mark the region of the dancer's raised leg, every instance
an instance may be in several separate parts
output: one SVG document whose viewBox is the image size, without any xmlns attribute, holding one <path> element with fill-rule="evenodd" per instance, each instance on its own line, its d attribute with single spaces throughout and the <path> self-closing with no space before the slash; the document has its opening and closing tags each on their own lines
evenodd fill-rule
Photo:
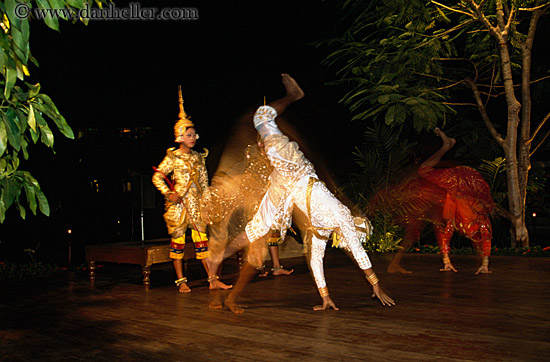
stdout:
<svg viewBox="0 0 550 362">
<path fill-rule="evenodd" d="M 447 136 L 442 130 L 436 127 L 434 131 L 436 135 L 442 139 L 443 145 L 432 155 L 420 165 L 420 168 L 432 168 L 436 166 L 440 161 L 443 156 L 456 144 L 456 140 Z"/>
<path fill-rule="evenodd" d="M 288 74 L 284 73 L 281 75 L 283 84 L 285 88 L 286 92 L 285 96 L 269 103 L 269 106 L 273 107 L 277 112 L 279 116 L 284 112 L 289 105 L 300 99 L 304 97 L 305 94 L 298 84 L 295 79 Z"/>
</svg>

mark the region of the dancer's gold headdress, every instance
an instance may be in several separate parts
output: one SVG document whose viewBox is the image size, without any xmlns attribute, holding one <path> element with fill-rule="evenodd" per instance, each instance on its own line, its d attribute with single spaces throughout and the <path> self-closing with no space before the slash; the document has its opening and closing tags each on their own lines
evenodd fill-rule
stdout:
<svg viewBox="0 0 550 362">
<path fill-rule="evenodd" d="M 184 103 L 181 89 L 181 85 L 178 86 L 179 100 L 179 106 L 180 110 L 178 115 L 178 119 L 174 127 L 175 141 L 179 143 L 183 141 L 183 136 L 187 128 L 194 127 L 194 124 L 190 121 L 190 117 L 188 117 L 184 109 Z"/>
</svg>

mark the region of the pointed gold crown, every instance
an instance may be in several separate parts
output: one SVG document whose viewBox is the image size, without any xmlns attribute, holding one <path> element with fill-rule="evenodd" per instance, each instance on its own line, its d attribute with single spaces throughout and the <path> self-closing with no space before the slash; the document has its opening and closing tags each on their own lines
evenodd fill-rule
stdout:
<svg viewBox="0 0 550 362">
<path fill-rule="evenodd" d="M 190 117 L 186 113 L 184 109 L 184 103 L 182 94 L 181 85 L 178 86 L 179 104 L 179 111 L 178 118 L 174 127 L 175 142 L 180 142 L 183 135 L 187 128 L 194 127 L 194 124 L 190 121 Z"/>
</svg>

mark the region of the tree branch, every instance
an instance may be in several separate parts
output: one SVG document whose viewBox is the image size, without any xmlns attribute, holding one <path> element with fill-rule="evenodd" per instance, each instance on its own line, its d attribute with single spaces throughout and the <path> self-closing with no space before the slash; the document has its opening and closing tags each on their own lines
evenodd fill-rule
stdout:
<svg viewBox="0 0 550 362">
<path fill-rule="evenodd" d="M 530 156 L 531 157 L 534 153 L 546 140 L 550 134 L 550 130 L 548 130 L 546 134 L 536 147 L 531 151 Z"/>
<path fill-rule="evenodd" d="M 506 41 L 502 38 L 502 34 L 498 31 L 496 27 L 492 26 L 492 25 L 482 12 L 481 9 L 481 2 L 480 5 L 476 4 L 474 0 L 466 0 L 466 4 L 467 2 L 474 10 L 477 15 L 477 19 L 494 35 L 500 45 Z"/>
<path fill-rule="evenodd" d="M 530 143 L 534 141 L 534 139 L 540 130 L 546 122 L 550 117 L 550 113 L 548 113 L 533 132 L 531 137 L 528 141 L 527 139 L 527 143 Z"/>
<path fill-rule="evenodd" d="M 446 105 L 463 106 L 472 106 L 477 107 L 477 104 L 473 103 L 461 103 L 445 102 L 441 102 L 441 103 Z"/>
<path fill-rule="evenodd" d="M 470 17 L 475 18 L 474 14 L 462 11 L 445 5 L 432 0 L 431 3 L 435 4 L 435 5 L 446 9 L 450 11 L 466 15 Z"/>
<path fill-rule="evenodd" d="M 481 99 L 479 90 L 477 88 L 476 84 L 470 79 L 465 80 L 470 87 L 474 95 L 476 101 L 477 107 L 488 130 L 493 137 L 505 151 L 508 147 L 505 140 L 498 132 L 494 127 L 487 112 L 486 108 L 485 108 Z"/>
<path fill-rule="evenodd" d="M 542 4 L 533 8 L 518 8 L 518 11 L 535 11 L 537 10 L 545 8 L 543 7 L 548 7 L 550 4 L 550 3 L 545 3 L 547 4 Z"/>
</svg>

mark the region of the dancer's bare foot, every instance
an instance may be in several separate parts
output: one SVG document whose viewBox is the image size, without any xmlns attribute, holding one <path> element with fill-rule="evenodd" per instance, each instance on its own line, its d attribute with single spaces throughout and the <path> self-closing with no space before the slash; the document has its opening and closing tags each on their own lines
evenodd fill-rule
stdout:
<svg viewBox="0 0 550 362">
<path fill-rule="evenodd" d="M 233 288 L 233 285 L 227 285 L 219 280 L 217 279 L 210 282 L 210 284 L 209 289 L 213 290 L 222 289 L 220 290 L 225 290 Z"/>
<path fill-rule="evenodd" d="M 222 303 L 220 302 L 218 303 L 214 301 L 213 301 L 209 304 L 209 308 L 212 309 L 222 309 L 223 307 Z"/>
<path fill-rule="evenodd" d="M 236 314 L 240 314 L 244 313 L 244 307 L 246 306 L 237 305 L 236 303 L 232 302 L 226 300 L 225 305 L 226 306 L 228 307 L 230 311 Z"/>
<path fill-rule="evenodd" d="M 294 269 L 288 270 L 284 269 L 282 265 L 278 267 L 272 269 L 272 273 L 274 276 L 283 275 L 289 275 L 293 273 L 294 271 Z"/>
<path fill-rule="evenodd" d="M 289 74 L 283 73 L 282 75 L 281 73 L 282 81 L 282 82 L 286 90 L 286 97 L 289 97 L 292 101 L 296 101 L 304 97 L 305 94 L 296 81 Z"/>
<path fill-rule="evenodd" d="M 181 283 L 179 286 L 179 292 L 182 293 L 190 293 L 191 291 L 190 287 L 185 283 Z"/>
<path fill-rule="evenodd" d="M 443 147 L 447 150 L 451 149 L 455 144 L 456 142 L 457 141 L 453 138 L 448 137 L 440 128 L 436 127 L 434 131 L 436 135 L 442 139 L 443 143 Z"/>
<path fill-rule="evenodd" d="M 391 273 L 399 273 L 408 274 L 413 272 L 408 270 L 407 270 L 402 267 L 401 265 L 397 264 L 390 264 L 387 269 L 388 272 Z"/>
<path fill-rule="evenodd" d="M 210 293 L 213 294 L 213 298 L 209 305 L 209 308 L 214 309 L 222 309 L 223 307 L 223 305 L 221 299 L 220 292 L 219 290 L 215 290 Z"/>
<path fill-rule="evenodd" d="M 268 271 L 263 268 L 259 270 L 258 275 L 260 277 L 267 277 L 268 275 Z"/>
</svg>

